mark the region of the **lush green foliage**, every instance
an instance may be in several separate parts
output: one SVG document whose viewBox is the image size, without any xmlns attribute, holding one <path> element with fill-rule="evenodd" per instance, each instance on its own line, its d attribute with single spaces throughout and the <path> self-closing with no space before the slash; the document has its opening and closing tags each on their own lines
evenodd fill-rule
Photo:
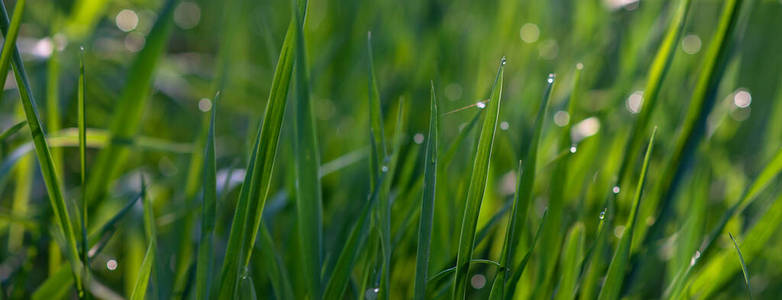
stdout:
<svg viewBox="0 0 782 300">
<path fill-rule="evenodd" d="M 0 114 L 0 299 L 551 299 L 775 299 L 782 291 L 779 251 L 782 244 L 782 87 L 780 83 L 782 4 L 772 0 L 580 1 L 516 1 L 152 0 L 14 0 L 0 5 L 0 77 L 5 78 Z"/>
</svg>

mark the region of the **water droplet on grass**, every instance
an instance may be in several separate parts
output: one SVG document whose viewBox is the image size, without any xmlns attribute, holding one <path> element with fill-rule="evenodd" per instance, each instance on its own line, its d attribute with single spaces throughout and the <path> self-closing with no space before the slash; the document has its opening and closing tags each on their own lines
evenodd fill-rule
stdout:
<svg viewBox="0 0 782 300">
<path fill-rule="evenodd" d="M 555 78 L 555 74 L 553 73 L 549 73 L 547 80 L 548 83 L 553 83 Z"/>
<path fill-rule="evenodd" d="M 370 300 L 376 300 L 379 292 L 379 288 L 370 288 L 365 291 L 365 299 Z"/>
<path fill-rule="evenodd" d="M 486 107 L 486 103 L 485 103 L 481 101 L 480 101 L 476 103 L 476 106 L 480 109 L 484 109 Z"/>
<path fill-rule="evenodd" d="M 572 145 L 569 150 L 571 154 L 572 153 L 576 153 L 577 151 L 577 147 L 574 145 Z"/>
<path fill-rule="evenodd" d="M 603 211 L 600 212 L 599 217 L 600 220 L 604 220 L 605 218 L 606 210 L 604 207 Z"/>
<path fill-rule="evenodd" d="M 620 188 L 619 186 L 615 186 L 612 188 L 612 192 L 615 194 L 618 194 L 620 192 Z"/>
</svg>

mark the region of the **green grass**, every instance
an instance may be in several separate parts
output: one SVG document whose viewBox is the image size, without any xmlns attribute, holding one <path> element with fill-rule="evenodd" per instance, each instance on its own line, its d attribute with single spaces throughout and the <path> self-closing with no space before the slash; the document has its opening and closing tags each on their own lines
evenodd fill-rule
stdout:
<svg viewBox="0 0 782 300">
<path fill-rule="evenodd" d="M 782 88 L 780 82 L 782 6 L 776 1 L 575 1 L 270 1 L 223 0 L 17 1 L 2 2 L 0 77 L 5 77 L 0 106 L 0 299 L 503 299 L 775 299 L 782 291 L 777 251 L 782 245 L 782 125 Z"/>
</svg>

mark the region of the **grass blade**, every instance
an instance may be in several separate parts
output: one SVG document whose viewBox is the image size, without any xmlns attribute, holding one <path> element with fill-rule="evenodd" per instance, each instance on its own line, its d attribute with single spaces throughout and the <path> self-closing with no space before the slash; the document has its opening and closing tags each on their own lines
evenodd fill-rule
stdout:
<svg viewBox="0 0 782 300">
<path fill-rule="evenodd" d="M 155 219 L 152 204 L 146 192 L 146 185 L 142 176 L 142 198 L 141 196 L 144 210 L 144 225 L 145 231 L 148 241 L 148 247 L 144 256 L 134 288 L 129 299 L 134 300 L 141 300 L 146 299 L 146 292 L 155 263 L 156 257 L 157 237 Z"/>
<path fill-rule="evenodd" d="M 81 198 L 81 211 L 80 215 L 81 219 L 81 258 L 83 263 L 88 266 L 89 262 L 87 253 L 88 249 L 87 222 L 88 218 L 87 213 L 87 209 L 88 205 L 86 197 L 86 147 L 87 143 L 86 128 L 86 119 L 85 108 L 86 102 L 85 98 L 86 90 L 85 70 L 84 61 L 84 48 L 81 46 L 80 67 L 80 73 L 78 81 L 77 100 L 77 111 L 79 139 L 80 178 Z M 88 273 L 90 268 L 85 268 L 85 277 Z"/>
<path fill-rule="evenodd" d="M 111 139 L 128 139 L 133 137 L 138 130 L 147 101 L 153 75 L 157 65 L 164 53 L 166 42 L 173 26 L 172 18 L 174 9 L 179 0 L 166 0 L 149 34 L 145 40 L 144 46 L 135 58 L 128 72 L 127 82 L 119 97 L 109 129 Z M 90 203 L 100 200 L 112 180 L 117 176 L 129 154 L 129 150 L 121 146 L 111 144 L 106 148 L 100 151 L 91 169 L 91 174 L 88 181 L 86 197 Z"/>
<path fill-rule="evenodd" d="M 749 297 L 749 299 L 752 299 L 752 295 L 749 277 L 747 267 L 745 263 L 744 258 L 740 249 L 733 235 L 729 233 L 729 237 L 730 237 L 732 241 L 738 256 L 744 277 L 745 283 L 746 284 Z"/>
<path fill-rule="evenodd" d="M 608 300 L 619 299 L 619 294 L 621 289 L 629 259 L 633 234 L 637 220 L 637 216 L 643 192 L 649 162 L 654 143 L 654 139 L 656 134 L 656 126 L 652 133 L 645 155 L 640 178 L 639 178 L 630 215 L 627 221 L 624 232 L 620 240 L 610 264 L 603 286 L 599 294 L 598 299 L 603 300 Z"/>
<path fill-rule="evenodd" d="M 215 95 L 211 111 L 210 123 L 204 157 L 205 164 L 203 172 L 203 199 L 201 213 L 201 235 L 199 240 L 196 269 L 196 300 L 207 299 L 210 294 L 210 280 L 212 272 L 213 241 L 217 207 L 217 189 L 216 168 L 215 145 L 215 124 L 216 110 L 220 95 L 220 91 Z"/>
<path fill-rule="evenodd" d="M 219 298 L 233 298 L 237 286 L 241 268 L 246 267 L 250 260 L 261 218 L 270 187 L 272 172 L 275 163 L 277 150 L 288 93 L 294 65 L 294 58 L 292 53 L 295 49 L 297 31 L 294 17 L 289 24 L 276 67 L 263 120 L 257 132 L 255 145 L 249 162 L 232 223 L 224 262 L 220 275 L 218 292 Z M 306 5 L 297 9 L 305 9 Z"/>
<path fill-rule="evenodd" d="M 567 236 L 561 263 L 562 275 L 555 299 L 558 300 L 566 300 L 575 298 L 581 266 L 584 247 L 584 224 L 579 222 L 572 226 Z"/>
<path fill-rule="evenodd" d="M 349 235 L 338 257 L 334 268 L 328 280 L 324 290 L 323 299 L 341 299 L 348 285 L 353 267 L 362 249 L 369 230 L 368 222 L 375 202 L 378 200 L 379 189 L 375 189 L 363 205 L 359 217 L 351 230 Z M 382 184 L 387 173 L 383 173 L 375 184 L 376 186 Z"/>
<path fill-rule="evenodd" d="M 26 2 L 26 0 L 21 0 L 16 2 L 14 9 L 13 16 L 9 25 L 5 25 L 3 29 L 4 41 L 0 58 L 0 75 L 3 85 L 6 81 L 9 67 L 12 55 L 15 49 L 16 42 Z"/>
<path fill-rule="evenodd" d="M 27 121 L 22 121 L 13 125 L 1 133 L 0 134 L 0 143 L 4 142 L 6 139 L 14 134 L 24 127 L 26 124 L 27 126 Z"/>
<path fill-rule="evenodd" d="M 0 58 L 0 66 L 9 64 L 9 60 L 13 58 L 13 67 L 23 107 L 31 134 L 44 181 L 53 211 L 60 231 L 66 239 L 67 247 L 65 251 L 72 268 L 73 274 L 76 281 L 77 290 L 80 297 L 84 297 L 84 292 L 81 275 L 82 266 L 79 260 L 76 240 L 67 206 L 60 187 L 51 153 L 46 140 L 46 136 L 42 128 L 34 98 L 21 56 L 15 46 L 15 30 L 13 23 L 9 24 L 7 12 L 4 4 L 0 2 L 0 26 L 6 38 Z M 16 3 L 14 18 L 14 23 L 20 23 L 25 0 Z"/>
<path fill-rule="evenodd" d="M 320 157 L 312 104 L 310 93 L 310 84 L 305 41 L 304 39 L 303 26 L 305 20 L 306 8 L 304 6 L 302 15 L 296 14 L 296 22 L 297 26 L 295 83 L 294 128 L 295 135 L 293 141 L 295 170 L 296 176 L 296 202 L 299 237 L 299 242 L 302 248 L 302 254 L 305 258 L 303 264 L 309 297 L 315 299 L 321 299 L 321 272 L 323 247 L 322 226 L 323 209 L 322 204 L 321 183 L 319 173 Z"/>
<path fill-rule="evenodd" d="M 457 258 L 456 271 L 452 291 L 451 299 L 466 299 L 470 262 L 474 251 L 474 243 L 478 217 L 485 190 L 487 180 L 489 165 L 500 108 L 503 80 L 503 72 L 506 60 L 503 56 L 496 76 L 487 110 L 481 129 L 475 154 L 472 172 L 470 178 L 464 214 L 462 221 Z"/>
<path fill-rule="evenodd" d="M 548 208 L 544 212 L 539 225 L 529 249 L 520 262 L 518 266 L 514 269 L 511 277 L 507 282 L 506 287 L 508 290 L 505 295 L 505 299 L 508 300 L 513 299 L 513 296 L 518 283 L 533 252 L 534 251 L 543 230 L 542 230 L 546 224 L 548 220 Z"/>
<path fill-rule="evenodd" d="M 530 143 L 530 147 L 524 162 L 519 163 L 519 173 L 516 189 L 516 194 L 507 226 L 500 262 L 503 266 L 503 270 L 498 272 L 498 276 L 492 288 L 492 294 L 496 294 L 497 299 L 503 299 L 512 295 L 508 294 L 508 285 L 515 285 L 517 282 L 506 282 L 506 274 L 508 269 L 515 270 L 516 244 L 517 246 L 527 219 L 527 215 L 530 203 L 532 200 L 532 195 L 535 178 L 538 146 L 554 80 L 554 74 L 549 74 L 538 111 L 534 125 L 534 132 Z"/>
<path fill-rule="evenodd" d="M 434 209 L 436 194 L 436 183 L 438 152 L 439 126 L 438 118 L 439 118 L 437 101 L 433 82 L 431 82 L 431 96 L 429 130 L 426 147 L 426 152 L 424 162 L 424 191 L 422 197 L 421 210 L 419 224 L 418 242 L 416 258 L 416 272 L 414 286 L 414 299 L 419 300 L 426 299 L 426 285 L 428 274 L 431 245 L 431 238 L 434 215 Z"/>
</svg>

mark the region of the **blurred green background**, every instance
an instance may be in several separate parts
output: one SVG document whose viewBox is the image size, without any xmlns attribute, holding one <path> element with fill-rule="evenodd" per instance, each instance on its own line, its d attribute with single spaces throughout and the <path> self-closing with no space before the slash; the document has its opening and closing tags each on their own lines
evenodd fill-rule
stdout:
<svg viewBox="0 0 782 300">
<path fill-rule="evenodd" d="M 594 235 L 606 195 L 612 188 L 630 130 L 641 105 L 647 73 L 675 7 L 675 1 L 641 0 L 466 1 L 310 0 L 305 28 L 315 117 L 322 164 L 325 266 L 332 265 L 369 189 L 367 152 L 369 143 L 367 32 L 371 32 L 375 67 L 388 137 L 394 131 L 399 101 L 407 101 L 408 115 L 392 197 L 398 201 L 420 197 L 424 140 L 428 126 L 429 84 L 432 79 L 441 104 L 441 144 L 448 145 L 480 109 L 476 103 L 487 99 L 500 57 L 507 57 L 502 107 L 479 225 L 485 223 L 513 195 L 517 163 L 527 151 L 535 115 L 548 73 L 557 76 L 539 153 L 538 174 L 551 174 L 545 166 L 561 152 L 556 140 L 562 126 L 571 121 L 578 150 L 568 169 L 564 223 L 585 222 L 587 246 Z M 200 199 L 187 176 L 200 175 L 191 164 L 193 153 L 202 151 L 199 143 L 216 89 L 223 91 L 216 118 L 218 188 L 217 257 L 221 258 L 256 127 L 263 115 L 277 58 L 291 15 L 290 0 L 229 0 L 221 1 L 174 1 L 174 26 L 154 72 L 137 135 L 151 139 L 150 145 L 131 145 L 127 161 L 119 165 L 107 198 L 90 206 L 90 224 L 100 224 L 109 218 L 139 189 L 139 173 L 147 178 L 157 214 L 159 273 L 155 283 L 161 295 L 177 297 L 188 291 L 176 285 L 193 263 L 181 260 L 183 248 L 198 243 L 198 226 L 186 223 Z M 701 231 L 705 235 L 782 145 L 782 0 L 756 0 L 742 38 L 734 47 L 698 149 L 684 164 L 687 170 L 674 197 L 677 212 L 667 229 L 661 264 L 646 267 L 626 291 L 629 298 L 659 297 L 679 264 L 687 263 L 700 239 L 687 246 L 676 238 L 694 208 L 704 212 Z M 29 0 L 16 45 L 23 55 L 43 123 L 51 139 L 76 126 L 76 94 L 80 46 L 84 46 L 87 86 L 87 127 L 105 130 L 111 123 L 133 59 L 145 45 L 164 0 Z M 3 142 L 0 195 L 0 278 L 5 296 L 25 299 L 60 267 L 51 210 L 34 155 L 11 155 L 31 140 L 26 132 Z M 647 182 L 654 190 L 682 122 L 724 1 L 694 0 L 670 69 L 664 80 L 651 124 L 659 128 Z M 292 121 L 289 102 L 263 225 L 269 227 L 278 256 L 288 268 L 293 282 L 300 281 L 292 164 Z M 471 164 L 472 137 L 459 147 L 446 175 L 439 180 L 433 244 L 432 275 L 445 267 L 455 252 Z M 128 294 L 145 249 L 141 209 L 138 205 L 92 265 L 93 274 L 106 289 L 104 297 Z M 406 220 L 407 206 L 393 206 L 392 230 L 400 237 L 393 256 L 392 299 L 402 299 L 411 296 L 417 222 Z M 754 297 L 772 299 L 782 292 L 782 240 L 776 222 L 771 239 L 748 261 Z M 54 153 L 68 200 L 79 194 L 78 150 L 73 143 Z M 777 179 L 727 230 L 741 237 L 768 208 L 781 190 Z M 0 128 L 5 129 L 23 119 L 16 85 L 9 75 L 0 100 Z M 543 175 L 535 184 L 534 201 L 522 243 L 528 246 L 547 203 L 550 176 Z M 274 297 L 264 260 L 254 258 L 252 276 L 261 299 Z M 522 295 L 530 297 L 546 253 L 534 253 L 520 286 Z M 741 273 L 734 272 L 731 280 L 716 287 L 718 297 L 729 300 L 747 295 Z M 576 64 L 582 64 L 582 96 L 573 116 L 566 114 Z M 498 258 L 503 240 L 501 231 L 475 254 Z M 615 224 L 623 224 L 631 204 L 630 194 L 619 197 Z M 691 207 L 694 193 L 708 198 L 703 207 Z M 733 251 L 729 238 L 720 237 L 718 248 Z M 653 223 L 652 208 L 647 208 L 640 225 Z M 99 150 L 88 149 L 88 174 Z M 490 286 L 475 288 L 474 295 L 487 295 Z M 709 174 L 705 185 L 694 174 Z M 637 178 L 640 168 L 632 167 L 631 178 Z M 490 267 L 480 267 L 477 272 L 494 272 Z M 348 296 L 363 293 L 349 288 Z M 4 1 L 10 10 L 15 1 Z"/>
</svg>

